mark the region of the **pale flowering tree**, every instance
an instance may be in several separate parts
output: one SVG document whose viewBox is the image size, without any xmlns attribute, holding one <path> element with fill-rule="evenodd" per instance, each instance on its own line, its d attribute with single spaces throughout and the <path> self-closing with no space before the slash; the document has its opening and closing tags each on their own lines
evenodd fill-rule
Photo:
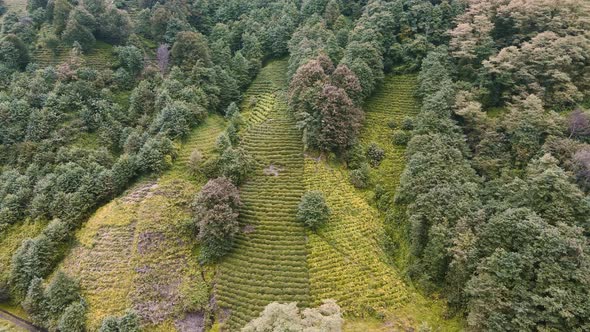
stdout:
<svg viewBox="0 0 590 332">
<path fill-rule="evenodd" d="M 158 47 L 157 52 L 157 61 L 158 67 L 161 73 L 164 74 L 166 73 L 169 65 L 170 59 L 170 53 L 169 48 L 167 44 L 162 44 Z"/>
</svg>

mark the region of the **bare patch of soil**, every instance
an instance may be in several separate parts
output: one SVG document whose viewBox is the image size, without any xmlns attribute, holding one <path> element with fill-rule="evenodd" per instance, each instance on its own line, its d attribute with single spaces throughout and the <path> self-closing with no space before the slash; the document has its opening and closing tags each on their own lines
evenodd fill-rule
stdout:
<svg viewBox="0 0 590 332">
<path fill-rule="evenodd" d="M 155 182 L 149 182 L 139 186 L 131 193 L 127 195 L 122 200 L 127 203 L 136 203 L 141 201 L 154 195 L 154 191 L 158 188 L 158 184 Z"/>
<path fill-rule="evenodd" d="M 191 312 L 187 313 L 183 319 L 179 319 L 175 321 L 175 326 L 179 332 L 205 332 L 205 320 L 204 313 L 201 311 L 198 312 Z"/>
<path fill-rule="evenodd" d="M 279 176 L 279 174 L 284 168 L 277 166 L 273 164 L 270 164 L 268 167 L 263 170 L 263 173 L 268 176 Z"/>
</svg>

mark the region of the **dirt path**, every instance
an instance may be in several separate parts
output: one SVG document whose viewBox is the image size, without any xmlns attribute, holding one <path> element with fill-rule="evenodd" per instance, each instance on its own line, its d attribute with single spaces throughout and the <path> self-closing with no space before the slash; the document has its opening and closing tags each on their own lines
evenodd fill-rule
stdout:
<svg viewBox="0 0 590 332">
<path fill-rule="evenodd" d="M 35 326 L 30 322 L 27 321 L 4 310 L 0 309 L 0 319 L 8 321 L 17 326 L 25 330 L 33 332 L 37 332 L 46 331 L 45 329 L 42 329 Z"/>
</svg>

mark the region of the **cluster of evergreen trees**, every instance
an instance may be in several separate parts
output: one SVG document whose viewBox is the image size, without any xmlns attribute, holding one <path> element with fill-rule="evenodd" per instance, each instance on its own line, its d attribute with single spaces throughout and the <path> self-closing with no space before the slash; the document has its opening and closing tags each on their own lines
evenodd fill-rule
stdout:
<svg viewBox="0 0 590 332">
<path fill-rule="evenodd" d="M 407 151 L 408 161 L 395 200 L 406 207 L 411 248 L 410 274 L 424 285 L 444 290 L 453 308 L 466 312 L 469 325 L 477 330 L 494 331 L 530 330 L 584 330 L 590 328 L 589 285 L 589 249 L 590 201 L 584 192 L 588 130 L 588 114 L 582 109 L 565 116 L 552 111 L 573 107 L 587 96 L 586 80 L 577 76 L 590 68 L 587 61 L 589 36 L 582 30 L 590 13 L 586 3 L 571 0 L 561 4 L 532 1 L 470 1 L 467 11 L 458 18 L 458 25 L 451 32 L 450 46 L 431 51 L 422 63 L 419 93 L 423 103 Z M 490 117 L 485 109 L 500 105 L 506 110 L 498 117 Z M 568 22 L 567 28 L 556 22 Z"/>
</svg>

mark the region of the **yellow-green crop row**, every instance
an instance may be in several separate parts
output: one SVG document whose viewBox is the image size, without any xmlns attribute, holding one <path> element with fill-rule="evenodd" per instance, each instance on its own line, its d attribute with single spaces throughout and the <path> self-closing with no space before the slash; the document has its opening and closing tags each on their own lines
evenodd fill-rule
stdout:
<svg viewBox="0 0 590 332">
<path fill-rule="evenodd" d="M 406 287 L 395 270 L 386 264 L 384 254 L 380 248 L 378 241 L 383 232 L 383 225 L 376 210 L 365 201 L 348 181 L 346 172 L 338 168 L 332 168 L 321 161 L 306 158 L 305 169 L 305 181 L 307 190 L 318 190 L 323 193 L 331 210 L 330 220 L 325 227 L 316 234 L 310 234 L 308 246 L 309 250 L 308 261 L 310 271 L 311 291 L 314 304 L 321 303 L 322 299 L 333 298 L 338 302 L 347 316 L 364 317 L 381 313 L 406 303 L 408 296 Z"/>
<path fill-rule="evenodd" d="M 381 87 L 369 99 L 364 107 L 366 120 L 364 128 L 361 134 L 361 142 L 365 147 L 373 142 L 378 144 L 385 152 L 385 158 L 377 168 L 372 170 L 371 178 L 389 192 L 394 193 L 399 183 L 399 178 L 405 167 L 405 147 L 393 145 L 393 129 L 389 127 L 389 122 L 394 122 L 399 129 L 404 119 L 414 117 L 419 111 L 419 102 L 414 96 L 417 83 L 416 75 L 409 74 L 407 75 L 391 75 L 386 77 Z"/>
<path fill-rule="evenodd" d="M 297 205 L 304 191 L 303 178 L 303 148 L 300 135 L 288 113 L 283 94 L 279 91 L 285 88 L 286 61 L 274 61 L 265 67 L 248 90 L 242 108 L 242 113 L 246 123 L 245 129 L 241 133 L 241 145 L 256 159 L 256 170 L 249 180 L 239 188 L 244 205 L 240 212 L 240 222 L 244 231 L 239 235 L 233 252 L 220 264 L 216 291 L 218 304 L 230 314 L 223 327 L 232 331 L 236 330 L 260 314 L 266 305 L 274 301 L 285 302 L 297 302 L 302 306 L 309 306 L 309 278 L 306 261 L 307 252 L 304 227 L 295 220 Z M 251 104 L 253 98 L 257 102 Z"/>
</svg>

